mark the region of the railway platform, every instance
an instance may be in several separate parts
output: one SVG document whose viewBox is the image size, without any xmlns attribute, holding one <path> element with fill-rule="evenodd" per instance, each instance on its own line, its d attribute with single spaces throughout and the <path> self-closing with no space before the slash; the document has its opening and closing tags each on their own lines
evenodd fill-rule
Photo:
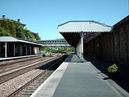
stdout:
<svg viewBox="0 0 129 97">
<path fill-rule="evenodd" d="M 79 57 L 73 54 L 68 57 L 65 62 L 63 62 L 55 72 L 39 87 L 31 96 L 32 97 L 129 97 L 129 93 L 128 93 L 113 81 L 110 79 L 104 80 L 105 77 L 108 77 L 102 73 L 102 72 L 95 68 L 91 62 L 83 61 L 85 62 L 80 61 Z"/>
<path fill-rule="evenodd" d="M 0 58 L 0 61 L 6 61 L 19 59 L 27 58 L 31 57 L 42 56 L 41 54 L 36 54 L 38 55 L 29 55 L 23 56 L 11 57 L 4 58 Z"/>
</svg>

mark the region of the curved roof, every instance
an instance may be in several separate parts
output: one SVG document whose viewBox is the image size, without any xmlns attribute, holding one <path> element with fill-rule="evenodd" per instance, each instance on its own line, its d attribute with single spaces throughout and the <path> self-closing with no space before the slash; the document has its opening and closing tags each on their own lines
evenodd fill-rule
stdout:
<svg viewBox="0 0 129 97">
<path fill-rule="evenodd" d="M 58 25 L 58 28 L 59 32 L 64 33 L 77 32 L 75 33 L 86 32 L 110 32 L 112 28 L 112 27 L 102 23 L 95 21 L 69 21 L 60 25 Z"/>
</svg>

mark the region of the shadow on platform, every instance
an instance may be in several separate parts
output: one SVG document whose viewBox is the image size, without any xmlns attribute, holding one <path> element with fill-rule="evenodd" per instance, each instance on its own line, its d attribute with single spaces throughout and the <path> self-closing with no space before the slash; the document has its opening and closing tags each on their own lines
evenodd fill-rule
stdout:
<svg viewBox="0 0 129 97">
<path fill-rule="evenodd" d="M 128 76 L 129 72 L 129 67 L 127 65 L 121 64 L 117 64 L 119 69 L 118 68 L 119 75 L 116 77 L 112 77 L 111 79 L 113 80 L 124 89 L 128 92 L 129 92 L 129 74 Z M 95 67 L 108 76 L 110 76 L 110 74 L 108 72 L 107 68 L 112 64 L 114 64 L 109 62 L 108 62 L 97 59 L 93 58 L 95 59 L 87 57 L 86 59 L 86 57 L 84 58 L 88 61 L 92 61 L 91 62 Z M 106 80 L 110 78 L 108 78 L 103 79 Z"/>
</svg>

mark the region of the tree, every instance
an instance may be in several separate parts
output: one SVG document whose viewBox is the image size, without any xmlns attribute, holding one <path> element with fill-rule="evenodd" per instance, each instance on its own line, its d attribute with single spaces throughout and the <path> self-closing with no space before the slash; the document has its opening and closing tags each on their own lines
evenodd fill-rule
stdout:
<svg viewBox="0 0 129 97">
<path fill-rule="evenodd" d="M 17 21 L 10 19 L 4 18 L 0 20 L 0 28 L 1 26 L 0 31 L 0 36 L 11 36 L 23 39 L 28 40 L 40 40 L 40 38 L 38 34 L 36 33 L 34 33 L 29 30 L 23 27 L 25 27 L 25 24 L 23 24 L 18 21 Z"/>
<path fill-rule="evenodd" d="M 12 36 L 9 31 L 4 29 L 5 28 L 0 27 L 0 36 Z"/>
</svg>

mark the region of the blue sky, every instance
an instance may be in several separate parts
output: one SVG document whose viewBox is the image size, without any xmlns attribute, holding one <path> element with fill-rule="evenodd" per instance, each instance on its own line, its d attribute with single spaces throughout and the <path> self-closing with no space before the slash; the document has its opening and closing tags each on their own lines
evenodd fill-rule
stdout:
<svg viewBox="0 0 129 97">
<path fill-rule="evenodd" d="M 95 20 L 112 26 L 113 25 L 122 19 L 129 14 L 128 0 L 0 0 L 0 16 L 4 15 L 3 14 L 7 17 L 15 20 L 19 18 L 21 19 L 21 22 L 26 24 L 28 29 L 34 32 L 35 32 L 39 33 L 40 37 L 44 40 L 53 39 L 62 38 L 62 37 L 57 30 L 57 27 L 58 25 L 71 20 Z"/>
</svg>

